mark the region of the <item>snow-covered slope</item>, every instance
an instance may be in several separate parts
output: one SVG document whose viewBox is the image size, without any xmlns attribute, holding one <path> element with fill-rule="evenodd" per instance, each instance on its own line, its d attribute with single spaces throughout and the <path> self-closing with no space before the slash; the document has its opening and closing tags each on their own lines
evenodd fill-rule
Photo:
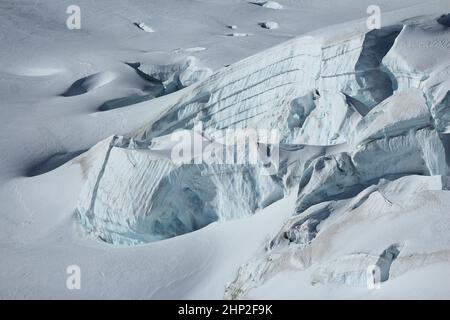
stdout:
<svg viewBox="0 0 450 320">
<path fill-rule="evenodd" d="M 1 4 L 1 22 L 4 44 L 0 52 L 6 63 L 0 63 L 2 104 L 1 177 L 0 255 L 0 297 L 7 298 L 431 298 L 450 298 L 449 177 L 450 32 L 447 1 L 381 1 L 383 28 L 369 31 L 365 22 L 367 2 L 342 1 L 337 7 L 329 1 L 279 1 L 280 6 L 255 4 L 247 1 L 141 1 L 126 4 L 118 1 L 79 1 L 85 26 L 76 33 L 64 30 L 66 3 L 16 1 Z M 249 143 L 260 155 L 271 154 L 262 161 L 224 164 L 209 151 L 197 150 L 189 157 L 192 165 L 173 162 L 174 134 L 198 135 L 204 145 L 225 153 L 235 148 L 214 134 L 225 129 L 263 129 L 278 131 L 277 141 Z M 78 264 L 82 271 L 82 290 L 66 289 L 66 267 Z M 380 271 L 381 290 L 370 290 L 368 269 Z M 268 30 L 260 27 L 261 21 L 277 21 L 280 28 Z M 235 33 L 246 37 L 229 37 L 231 24 Z M 204 129 L 200 134 L 195 127 L 201 122 Z M 267 174 L 268 163 L 276 169 Z"/>
</svg>

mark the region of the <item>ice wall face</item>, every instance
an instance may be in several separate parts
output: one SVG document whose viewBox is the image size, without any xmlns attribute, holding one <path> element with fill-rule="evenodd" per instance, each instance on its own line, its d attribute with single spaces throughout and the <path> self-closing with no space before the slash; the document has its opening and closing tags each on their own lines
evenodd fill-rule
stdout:
<svg viewBox="0 0 450 320">
<path fill-rule="evenodd" d="M 171 149 L 154 149 L 149 145 L 121 137 L 112 137 L 98 153 L 89 170 L 89 176 L 79 203 L 77 212 L 82 222 L 87 229 L 102 240 L 115 244 L 139 244 L 172 237 L 197 230 L 215 221 L 242 218 L 250 215 L 256 211 L 283 197 L 284 188 L 280 179 L 275 176 L 262 175 L 257 164 L 224 164 L 210 160 L 208 164 L 175 164 L 171 159 Z"/>
<path fill-rule="evenodd" d="M 207 129 L 244 128 L 280 129 L 282 142 L 322 145 L 343 143 L 350 127 L 374 106 L 392 94 L 393 88 L 389 75 L 383 70 L 381 63 L 383 57 L 388 52 L 401 28 L 395 26 L 384 29 L 372 31 L 366 34 L 356 34 L 340 41 L 324 43 L 319 39 L 308 37 L 296 39 L 251 57 L 219 71 L 195 88 L 160 119 L 148 127 L 142 135 L 143 140 L 172 132 L 178 129 L 191 129 L 197 121 L 202 121 Z"/>
<path fill-rule="evenodd" d="M 77 211 L 81 220 L 88 230 L 107 242 L 128 244 L 143 243 L 191 232 L 216 221 L 245 217 L 279 199 L 292 190 L 298 193 L 296 213 L 301 215 L 312 207 L 328 202 L 352 198 L 382 181 L 413 175 L 447 175 L 449 160 L 448 126 L 449 55 L 445 56 L 449 37 L 448 28 L 435 21 L 413 25 L 396 25 L 364 33 L 353 31 L 341 37 L 304 37 L 290 41 L 218 71 L 202 82 L 194 85 L 163 115 L 132 138 L 116 137 L 96 149 L 95 161 L 90 161 L 86 185 L 81 195 Z M 279 130 L 280 155 L 276 171 L 269 176 L 260 174 L 264 164 L 224 164 L 213 161 L 179 165 L 175 164 L 170 156 L 173 146 L 170 141 L 170 134 L 182 130 L 192 130 L 200 121 L 204 126 L 203 138 L 216 129 L 250 128 Z M 435 36 L 426 51 L 436 72 L 421 64 L 418 57 L 408 46 L 424 47 L 420 39 L 427 39 L 430 32 Z M 169 83 L 174 79 L 167 68 L 163 70 L 142 70 Z M 300 237 L 310 239 L 315 231 L 315 222 L 305 227 L 312 232 Z"/>
</svg>

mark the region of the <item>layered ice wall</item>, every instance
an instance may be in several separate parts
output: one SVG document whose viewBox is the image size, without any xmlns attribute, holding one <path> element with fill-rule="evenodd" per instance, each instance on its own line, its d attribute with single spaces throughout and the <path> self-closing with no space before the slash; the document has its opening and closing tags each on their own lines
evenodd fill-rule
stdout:
<svg viewBox="0 0 450 320">
<path fill-rule="evenodd" d="M 292 189 L 298 192 L 296 213 L 301 215 L 314 205 L 354 197 L 373 185 L 411 175 L 446 175 L 448 171 L 448 114 L 449 90 L 448 71 L 450 66 L 448 53 L 449 29 L 434 20 L 410 25 L 397 25 L 367 32 L 347 31 L 341 36 L 319 36 L 294 39 L 218 71 L 202 82 L 192 86 L 179 101 L 158 119 L 144 128 L 132 138 L 114 137 L 98 146 L 86 156 L 87 181 L 80 197 L 77 213 L 88 230 L 106 242 L 131 244 L 148 242 L 178 235 L 199 229 L 214 221 L 245 217 L 279 199 Z M 195 163 L 193 155 L 192 164 L 176 165 L 170 155 L 173 150 L 170 134 L 183 130 L 193 130 L 200 121 L 204 126 L 203 139 L 216 129 L 273 129 L 279 132 L 279 161 L 272 175 L 260 175 L 264 163 L 251 164 Z M 436 64 L 433 72 L 420 63 L 414 50 L 404 49 L 409 46 L 424 47 L 421 38 L 423 33 L 431 35 L 424 38 L 428 47 L 422 52 Z M 254 146 L 265 152 L 263 143 Z"/>
<path fill-rule="evenodd" d="M 246 59 L 219 71 L 195 88 L 161 118 L 144 130 L 142 138 L 147 139 L 172 132 L 178 129 L 190 129 L 199 121 L 203 122 L 206 129 L 249 128 L 279 129 L 282 142 L 321 145 L 334 144 L 344 142 L 349 126 L 363 116 L 374 106 L 392 94 L 393 87 L 388 73 L 383 71 L 381 60 L 388 51 L 400 31 L 400 27 L 395 26 L 379 30 L 375 30 L 365 34 L 356 33 L 342 40 L 325 42 L 319 38 L 305 37 L 293 40 Z"/>
<path fill-rule="evenodd" d="M 197 122 L 202 121 L 206 128 L 224 129 L 229 128 L 281 128 L 286 125 L 286 116 L 294 99 L 307 95 L 316 87 L 316 81 L 320 67 L 320 44 L 318 40 L 310 38 L 306 38 L 287 43 L 261 53 L 220 70 L 195 88 L 161 118 L 146 129 L 142 137 L 146 139 L 170 133 L 178 129 L 192 129 Z"/>
<path fill-rule="evenodd" d="M 137 143 L 133 140 L 115 136 L 103 143 L 102 150 L 95 153 L 91 161 L 87 181 L 80 198 L 77 211 L 84 226 L 96 236 L 107 242 L 117 244 L 139 244 L 167 238 L 197 230 L 217 220 L 227 220 L 245 217 L 283 197 L 283 186 L 281 180 L 274 176 L 260 174 L 258 164 L 245 164 L 243 160 L 233 164 L 223 163 L 212 157 L 205 163 L 174 163 L 171 158 L 172 148 L 152 147 L 145 143 Z M 226 152 L 227 147 L 217 143 L 214 149 Z M 170 144 L 169 137 L 163 137 L 161 140 Z"/>
</svg>

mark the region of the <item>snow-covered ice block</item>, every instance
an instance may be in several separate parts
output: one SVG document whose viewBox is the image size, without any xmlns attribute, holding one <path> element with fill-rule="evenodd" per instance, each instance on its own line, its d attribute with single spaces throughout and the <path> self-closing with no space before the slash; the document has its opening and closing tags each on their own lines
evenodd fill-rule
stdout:
<svg viewBox="0 0 450 320">
<path fill-rule="evenodd" d="M 275 1 L 264 1 L 266 2 L 262 2 L 258 3 L 263 7 L 266 8 L 279 10 L 283 9 L 283 6 L 279 3 Z"/>
<path fill-rule="evenodd" d="M 173 63 L 173 64 L 162 65 L 142 64 L 138 67 L 139 72 L 146 78 L 151 81 L 161 82 L 164 87 L 166 95 L 167 94 L 201 81 L 207 79 L 212 73 L 211 69 L 199 66 L 197 58 L 190 56 Z"/>
<path fill-rule="evenodd" d="M 383 65 L 388 69 L 396 83 L 397 90 L 401 90 L 412 87 L 421 88 L 424 81 L 450 64 L 450 55 L 448 54 L 450 46 L 450 32 L 449 28 L 438 24 L 435 20 L 427 23 L 411 25 L 405 25 L 402 29 L 389 53 L 383 59 Z"/>
<path fill-rule="evenodd" d="M 149 33 L 153 33 L 154 31 L 153 29 L 144 23 L 142 22 L 136 22 L 135 25 L 140 29 L 144 31 Z"/>
<path fill-rule="evenodd" d="M 354 132 L 353 144 L 357 145 L 365 142 L 369 140 L 374 140 L 379 138 L 399 135 L 408 131 L 425 127 L 431 125 L 431 116 L 426 104 L 422 91 L 418 89 L 408 89 L 408 90 L 397 93 L 384 101 L 375 107 L 363 118 L 358 123 Z"/>
<path fill-rule="evenodd" d="M 275 29 L 279 28 L 279 24 L 277 22 L 271 21 L 266 21 L 268 22 L 263 22 L 259 25 L 262 25 L 260 26 L 266 29 Z"/>
<path fill-rule="evenodd" d="M 227 34 L 227 36 L 232 37 L 247 37 L 252 35 L 248 33 L 232 32 L 234 33 Z"/>
</svg>

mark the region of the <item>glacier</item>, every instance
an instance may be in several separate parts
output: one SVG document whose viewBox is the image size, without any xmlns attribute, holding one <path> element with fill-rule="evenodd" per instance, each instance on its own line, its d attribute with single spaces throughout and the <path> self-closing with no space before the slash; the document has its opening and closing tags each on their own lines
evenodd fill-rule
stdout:
<svg viewBox="0 0 450 320">
<path fill-rule="evenodd" d="M 312 206 L 323 202 L 350 198 L 385 179 L 393 180 L 410 175 L 448 175 L 448 145 L 446 137 L 449 83 L 440 81 L 442 74 L 422 68 L 411 51 L 403 48 L 403 43 L 410 44 L 413 38 L 420 47 L 421 35 L 432 29 L 439 29 L 437 44 L 443 43 L 444 47 L 430 47 L 428 54 L 438 65 L 433 69 L 448 70 L 449 55 L 441 38 L 449 40 L 448 29 L 434 20 L 414 24 L 394 25 L 367 32 L 356 30 L 342 38 L 332 33 L 325 36 L 307 36 L 294 39 L 217 71 L 197 84 L 183 81 L 183 72 L 195 65 L 194 61 L 164 67 L 140 66 L 139 71 L 161 82 L 166 88 L 191 85 L 190 89 L 164 114 L 129 137 L 113 136 L 88 153 L 87 181 L 80 197 L 77 213 L 83 225 L 91 232 L 104 241 L 117 244 L 135 244 L 155 241 L 197 230 L 213 222 L 246 217 L 293 192 L 298 192 L 296 214 L 300 214 Z M 200 121 L 204 127 L 203 137 L 216 130 L 248 128 L 279 131 L 280 165 L 271 176 L 260 175 L 261 164 L 243 165 L 212 163 L 175 164 L 169 157 L 174 146 L 170 142 L 171 134 L 184 130 L 192 131 Z M 221 149 L 227 147 L 215 141 Z M 256 148 L 265 148 L 259 142 Z"/>
<path fill-rule="evenodd" d="M 279 1 L 215 0 L 189 1 L 167 0 L 77 0 L 81 13 L 81 30 L 67 29 L 65 1 L 5 1 L 0 6 L 1 25 L 0 70 L 1 121 L 0 158 L 0 299 L 448 299 L 450 295 L 450 181 L 449 176 L 450 92 L 450 2 L 446 0 L 377 0 L 381 10 L 381 29 L 370 29 L 372 1 L 343 0 L 332 4 L 330 0 Z M 68 290 L 67 281 L 75 265 L 81 272 L 81 290 Z"/>
</svg>

